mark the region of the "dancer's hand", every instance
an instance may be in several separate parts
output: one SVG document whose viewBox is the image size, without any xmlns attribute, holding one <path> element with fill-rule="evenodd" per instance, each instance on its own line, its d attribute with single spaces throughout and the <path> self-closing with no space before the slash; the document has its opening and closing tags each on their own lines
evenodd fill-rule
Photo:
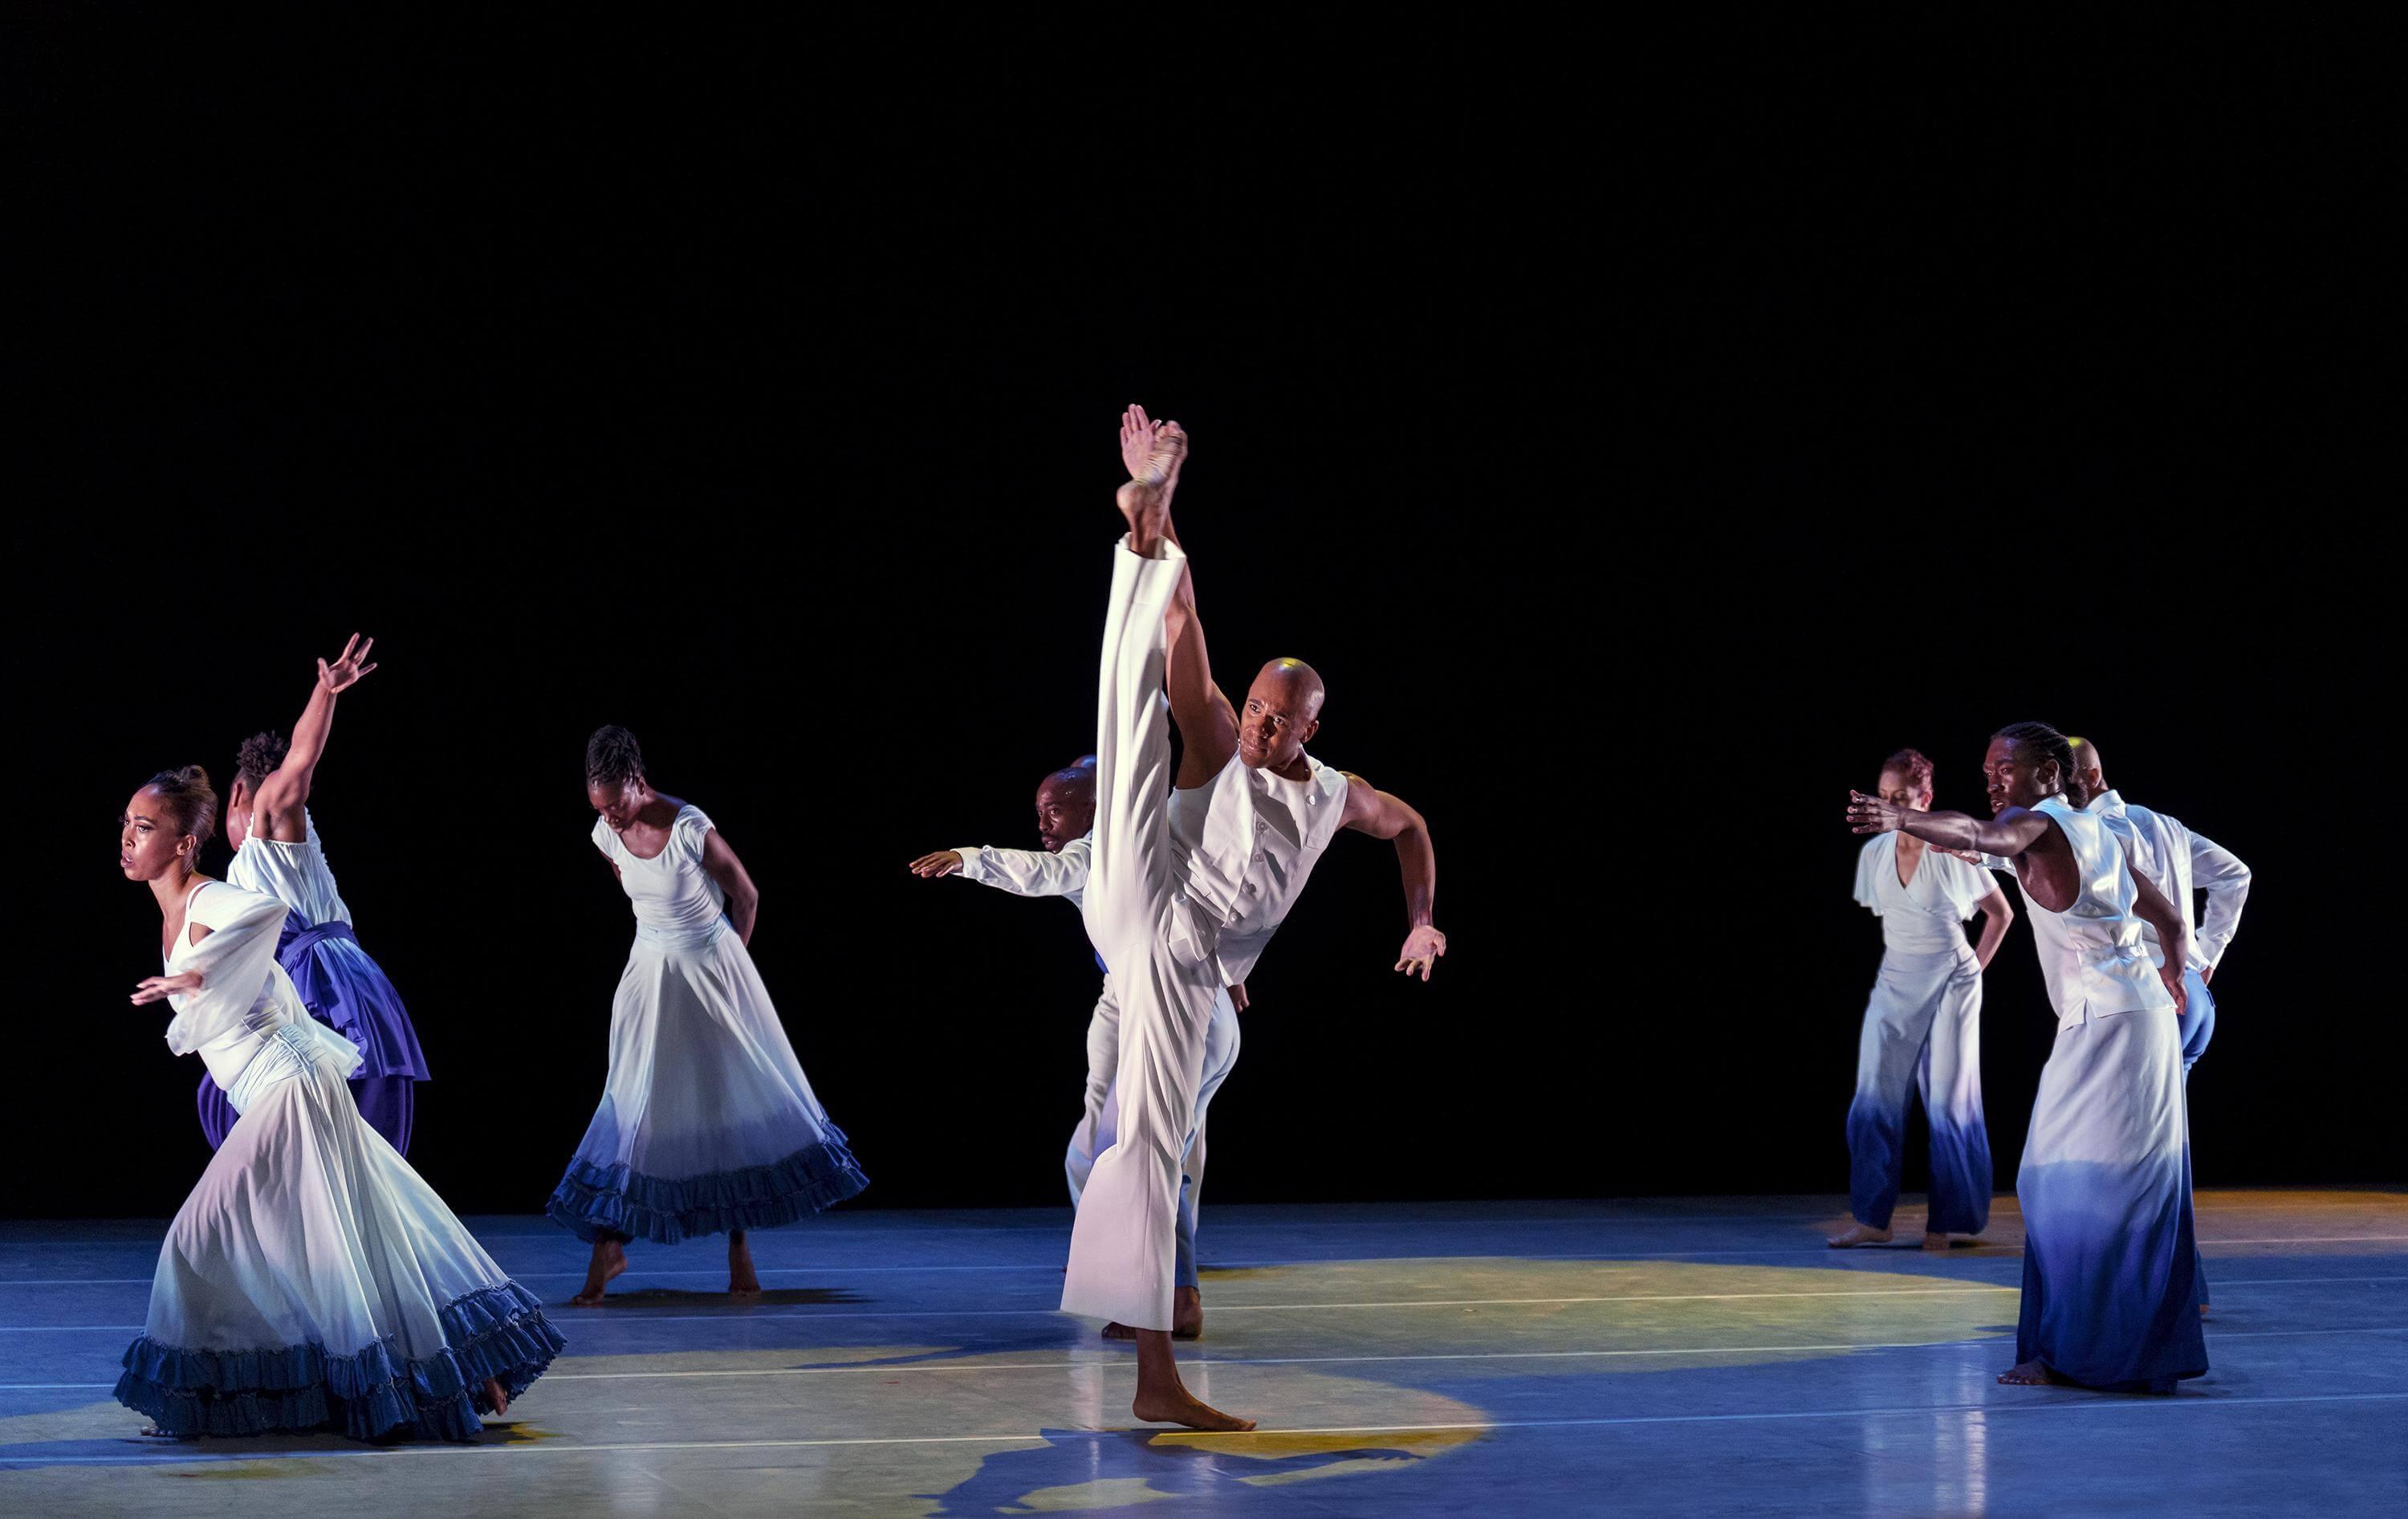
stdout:
<svg viewBox="0 0 2408 1519">
<path fill-rule="evenodd" d="M 2173 998 L 2178 1018 L 2187 1014 L 2187 997 L 2181 968 L 2170 959 L 2167 964 L 2158 967 L 2160 978 Z"/>
<path fill-rule="evenodd" d="M 363 643 L 359 635 L 354 633 L 348 640 L 343 652 L 331 665 L 322 658 L 317 661 L 320 682 L 331 694 L 338 694 L 356 682 L 378 666 L 366 661 L 374 639 L 369 638 Z"/>
<path fill-rule="evenodd" d="M 203 985 L 203 972 L 193 970 L 171 976 L 155 976 L 142 980 L 131 996 L 131 1003 L 139 1006 L 162 1000 L 171 996 L 197 989 Z"/>
<path fill-rule="evenodd" d="M 1227 989 L 1234 1011 L 1244 1012 L 1251 1005 L 1244 982 L 1231 983 Z"/>
<path fill-rule="evenodd" d="M 1900 828 L 1907 810 L 1879 798 L 1852 791 L 1846 815 L 1852 832 L 1861 835 L 1893 831 Z"/>
<path fill-rule="evenodd" d="M 1926 845 L 1928 849 L 1977 867 L 1985 867 L 1985 857 L 1976 852 L 1945 848 L 1935 845 Z"/>
<path fill-rule="evenodd" d="M 1446 953 L 1446 935 L 1430 925 L 1425 924 L 1413 928 L 1405 942 L 1394 969 L 1410 977 L 1416 972 L 1425 982 L 1428 982 L 1435 961 Z"/>
<path fill-rule="evenodd" d="M 924 879 L 939 879 L 958 871 L 964 865 L 964 857 L 958 851 L 946 850 L 926 854 L 911 862 L 908 867 L 913 873 Z"/>
<path fill-rule="evenodd" d="M 2200 977 L 2203 985 L 2212 985 L 2212 980 L 2215 967 L 2213 964 L 2201 968 Z"/>
</svg>

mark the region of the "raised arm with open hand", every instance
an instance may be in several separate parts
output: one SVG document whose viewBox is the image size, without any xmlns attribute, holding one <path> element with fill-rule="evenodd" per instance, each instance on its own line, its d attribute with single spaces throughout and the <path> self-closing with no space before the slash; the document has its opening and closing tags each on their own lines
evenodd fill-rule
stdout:
<svg viewBox="0 0 2408 1519">
<path fill-rule="evenodd" d="M 335 698 L 378 666 L 367 660 L 374 640 L 353 633 L 335 661 L 317 660 L 318 679 L 303 713 L 294 725 L 287 752 L 279 767 L 262 781 L 253 807 L 254 831 L 280 842 L 300 842 L 306 835 L 305 809 L 317 766 L 329 740 Z"/>
</svg>

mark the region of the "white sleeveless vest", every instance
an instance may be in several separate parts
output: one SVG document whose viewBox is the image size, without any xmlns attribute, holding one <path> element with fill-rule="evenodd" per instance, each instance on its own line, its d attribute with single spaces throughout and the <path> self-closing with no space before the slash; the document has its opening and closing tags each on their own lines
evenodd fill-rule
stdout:
<svg viewBox="0 0 2408 1519">
<path fill-rule="evenodd" d="M 1248 767 L 1234 755 L 1206 786 L 1172 793 L 1168 813 L 1171 835 L 1185 853 L 1181 888 L 1201 919 L 1217 926 L 1217 953 L 1228 983 L 1245 981 L 1342 821 L 1348 782 L 1343 773 L 1305 755 L 1311 775 L 1299 782 Z"/>
<path fill-rule="evenodd" d="M 2042 970 L 2060 1028 L 2105 1016 L 2173 1006 L 2172 997 L 2160 981 L 2142 936 L 2142 921 L 2131 910 L 2138 894 L 2121 848 L 2100 817 L 2077 810 L 2060 796 L 2051 796 L 2035 808 L 2056 823 L 2072 848 L 2081 883 L 2075 899 L 2063 913 L 2050 910 L 2025 890 Z"/>
</svg>

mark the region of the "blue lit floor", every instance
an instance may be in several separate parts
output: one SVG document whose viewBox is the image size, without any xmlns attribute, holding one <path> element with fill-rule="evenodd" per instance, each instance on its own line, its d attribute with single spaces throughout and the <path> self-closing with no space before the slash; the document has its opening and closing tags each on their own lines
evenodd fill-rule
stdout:
<svg viewBox="0 0 2408 1519">
<path fill-rule="evenodd" d="M 0 1503 L 9 1514 L 660 1514 L 1200 1512 L 1568 1514 L 1572 1513 L 2151 1514 L 2399 1512 L 2408 1501 L 2408 1195 L 2382 1192 L 2200 1193 L 2199 1221 L 2215 1291 L 2210 1375 L 2166 1399 L 1996 1385 L 2011 1356 L 2021 1239 L 2012 1197 L 2001 1197 L 1985 1247 L 1827 1252 L 1819 1241 L 1844 1211 L 1829 1197 L 1207 1208 L 1207 1339 L 1182 1351 L 1192 1388 L 1264 1424 L 1254 1436 L 1201 1436 L 1130 1426 L 1131 1354 L 1055 1311 L 1068 1211 L 847 1212 L 755 1238 L 767 1301 L 729 1303 L 720 1241 L 637 1249 L 605 1308 L 554 1311 L 571 1349 L 478 1445 L 366 1448 L 328 1435 L 157 1445 L 109 1396 L 121 1351 L 140 1326 L 160 1226 L 132 1223 L 0 1225 Z M 538 1218 L 472 1220 L 505 1268 L 554 1302 L 580 1282 L 583 1247 Z"/>
</svg>

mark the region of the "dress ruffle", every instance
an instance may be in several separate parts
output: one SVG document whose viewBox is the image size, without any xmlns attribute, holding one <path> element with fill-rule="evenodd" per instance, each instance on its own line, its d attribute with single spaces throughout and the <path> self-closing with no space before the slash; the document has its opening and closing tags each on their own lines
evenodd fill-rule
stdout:
<svg viewBox="0 0 2408 1519">
<path fill-rule="evenodd" d="M 547 1205 L 550 1217 L 586 1241 L 606 1234 L 666 1244 L 723 1232 L 777 1227 L 817 1213 L 863 1191 L 869 1183 L 848 1149 L 844 1134 L 830 1124 L 823 1139 L 768 1165 L 673 1179 L 645 1175 L 625 1165 L 600 1167 L 583 1159 L 574 1160 Z"/>
<path fill-rule="evenodd" d="M 363 1441 L 384 1439 L 402 1431 L 418 1438 L 466 1440 L 483 1428 L 477 1414 L 494 1412 L 483 1383 L 494 1379 L 513 1399 L 539 1377 L 566 1341 L 545 1319 L 538 1299 L 512 1281 L 456 1298 L 438 1311 L 445 1347 L 425 1359 L 407 1359 L 395 1336 L 351 1354 L 332 1354 L 315 1343 L 242 1351 L 186 1350 L 140 1337 L 127 1349 L 115 1394 L 119 1401 L 151 1417 L 163 1432 L 177 1435 L 235 1436 L 336 1427 Z"/>
</svg>

